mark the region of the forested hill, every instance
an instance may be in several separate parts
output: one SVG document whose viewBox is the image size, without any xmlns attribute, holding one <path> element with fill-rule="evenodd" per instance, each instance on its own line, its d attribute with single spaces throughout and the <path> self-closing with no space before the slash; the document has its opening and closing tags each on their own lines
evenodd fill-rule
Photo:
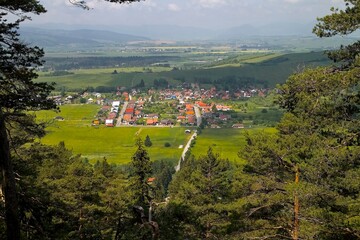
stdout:
<svg viewBox="0 0 360 240">
<path fill-rule="evenodd" d="M 90 30 L 86 29 L 78 30 L 71 30 L 49 29 L 33 28 L 28 27 L 20 29 L 21 36 L 26 42 L 44 47 L 72 46 L 73 47 L 80 46 L 84 47 L 99 46 L 99 44 L 110 43 L 114 44 L 125 43 L 135 41 L 140 41 L 149 40 L 148 38 L 139 36 L 117 33 L 117 32 L 98 30 Z"/>
</svg>

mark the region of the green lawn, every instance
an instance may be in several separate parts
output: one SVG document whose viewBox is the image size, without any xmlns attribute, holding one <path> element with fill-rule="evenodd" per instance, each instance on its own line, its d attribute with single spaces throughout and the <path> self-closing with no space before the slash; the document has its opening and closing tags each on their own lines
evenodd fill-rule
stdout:
<svg viewBox="0 0 360 240">
<path fill-rule="evenodd" d="M 204 129 L 201 134 L 197 137 L 195 146 L 192 149 L 192 153 L 197 157 L 201 155 L 205 155 L 209 147 L 212 147 L 213 151 L 219 154 L 221 158 L 228 159 L 231 161 L 243 162 L 243 160 L 238 157 L 238 152 L 243 150 L 246 143 L 245 140 L 245 132 L 253 133 L 260 131 L 264 131 L 268 133 L 273 133 L 277 131 L 273 128 L 263 128 L 245 129 L 241 129 L 223 128 L 221 129 Z"/>
</svg>

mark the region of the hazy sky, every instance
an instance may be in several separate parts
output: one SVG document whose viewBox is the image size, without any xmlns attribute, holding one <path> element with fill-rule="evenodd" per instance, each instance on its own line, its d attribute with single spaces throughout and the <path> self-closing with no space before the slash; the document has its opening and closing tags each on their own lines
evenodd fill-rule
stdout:
<svg viewBox="0 0 360 240">
<path fill-rule="evenodd" d="M 159 24 L 213 28 L 220 29 L 247 24 L 251 24 L 257 26 L 280 22 L 302 22 L 306 23 L 315 21 L 316 17 L 323 16 L 329 13 L 330 6 L 341 6 L 343 0 L 146 0 L 138 3 L 128 4 L 113 4 L 98 0 L 88 0 L 89 6 L 94 9 L 86 11 L 72 5 L 66 0 L 40 0 L 46 7 L 48 12 L 40 16 L 33 16 L 33 24 L 51 23 L 109 25 L 138 25 Z"/>
</svg>

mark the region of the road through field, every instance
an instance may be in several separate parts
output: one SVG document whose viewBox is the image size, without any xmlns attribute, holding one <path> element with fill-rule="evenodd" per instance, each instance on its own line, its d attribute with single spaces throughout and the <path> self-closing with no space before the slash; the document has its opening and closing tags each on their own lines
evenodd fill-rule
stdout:
<svg viewBox="0 0 360 240">
<path fill-rule="evenodd" d="M 128 104 L 128 102 L 124 102 L 124 104 L 119 114 L 119 116 L 117 120 L 116 127 L 120 127 L 122 120 Z"/>
<path fill-rule="evenodd" d="M 191 137 L 187 143 L 182 153 L 181 158 L 180 158 L 178 163 L 176 167 L 175 168 L 176 172 L 180 170 L 181 164 L 181 163 L 185 158 L 186 153 L 189 149 L 191 145 L 191 142 L 196 138 L 197 134 L 196 131 Z"/>
</svg>

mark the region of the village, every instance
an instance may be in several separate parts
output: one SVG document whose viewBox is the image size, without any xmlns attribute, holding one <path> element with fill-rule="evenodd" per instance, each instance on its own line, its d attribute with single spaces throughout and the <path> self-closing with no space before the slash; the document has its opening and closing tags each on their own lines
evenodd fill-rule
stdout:
<svg viewBox="0 0 360 240">
<path fill-rule="evenodd" d="M 137 90 L 125 91 L 118 90 L 116 93 L 111 95 L 107 94 L 84 92 L 77 96 L 70 95 L 65 97 L 57 96 L 53 97 L 59 105 L 76 103 L 87 104 L 98 104 L 100 109 L 91 124 L 96 127 L 97 126 L 104 125 L 108 127 L 140 126 L 173 127 L 178 126 L 220 128 L 224 127 L 241 128 L 246 128 L 241 119 L 235 116 L 233 106 L 225 104 L 230 100 L 233 101 L 255 97 L 264 97 L 269 91 L 269 89 L 253 89 L 239 90 L 235 92 L 223 91 L 217 91 L 216 88 L 206 89 L 201 89 L 196 85 L 191 88 L 157 90 L 151 89 L 145 92 Z"/>
</svg>

